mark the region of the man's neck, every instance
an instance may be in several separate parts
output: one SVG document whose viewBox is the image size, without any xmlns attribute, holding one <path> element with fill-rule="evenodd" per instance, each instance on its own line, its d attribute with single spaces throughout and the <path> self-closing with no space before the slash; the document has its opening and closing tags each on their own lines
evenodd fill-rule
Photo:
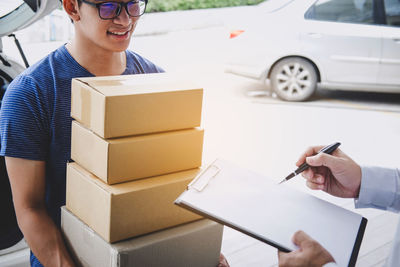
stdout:
<svg viewBox="0 0 400 267">
<path fill-rule="evenodd" d="M 113 52 L 105 51 L 101 49 L 79 49 L 80 45 L 74 40 L 65 45 L 67 49 L 73 58 L 83 67 L 91 73 L 96 76 L 100 76 L 119 75 L 123 73 L 126 68 L 126 56 L 125 52 Z"/>
</svg>

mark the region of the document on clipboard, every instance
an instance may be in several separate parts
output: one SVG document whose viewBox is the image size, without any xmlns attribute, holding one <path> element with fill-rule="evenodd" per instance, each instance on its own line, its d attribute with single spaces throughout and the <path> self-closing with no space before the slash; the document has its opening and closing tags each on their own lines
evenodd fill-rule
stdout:
<svg viewBox="0 0 400 267">
<path fill-rule="evenodd" d="M 292 236 L 298 230 L 302 230 L 318 242 L 331 253 L 338 266 L 355 266 L 356 260 L 367 223 L 367 219 L 358 214 L 303 192 L 295 190 L 284 184 L 280 185 L 275 184 L 266 177 L 238 166 L 225 160 L 217 159 L 200 173 L 188 186 L 187 190 L 176 199 L 175 204 L 210 219 L 232 228 L 286 252 L 298 249 L 292 242 Z"/>
</svg>

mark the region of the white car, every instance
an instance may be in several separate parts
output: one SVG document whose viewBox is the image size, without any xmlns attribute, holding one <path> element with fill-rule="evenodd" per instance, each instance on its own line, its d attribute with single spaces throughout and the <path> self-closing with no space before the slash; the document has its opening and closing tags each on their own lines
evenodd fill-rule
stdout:
<svg viewBox="0 0 400 267">
<path fill-rule="evenodd" d="M 43 0 L 39 1 L 31 0 L 1 0 L 0 11 L 0 81 L 1 99 L 6 88 L 10 81 L 17 75 L 24 70 L 24 67 L 19 64 L 13 59 L 9 58 L 3 50 L 2 38 L 10 38 L 5 36 L 7 36 L 17 31 L 25 28 L 29 26 L 33 23 L 47 15 L 56 8 L 60 7 L 61 1 L 59 0 Z"/>
<path fill-rule="evenodd" d="M 3 48 L 1 38 L 11 38 L 6 36 L 27 27 L 60 6 L 60 0 L 43 0 L 39 1 L 33 0 L 1 0 L 0 9 L 0 105 L 1 99 L 10 82 L 20 73 L 26 68 L 20 65 L 16 60 L 9 58 Z M 30 266 L 29 259 L 30 251 L 20 232 L 16 223 L 15 215 L 13 210 L 11 193 L 7 174 L 4 163 L 4 158 L 0 156 L 0 211 L 2 215 L 0 231 L 0 266 L 5 267 L 25 267 Z"/>
<path fill-rule="evenodd" d="M 326 89 L 400 93 L 400 0 L 269 0 L 259 6 L 251 19 L 245 16 L 240 19 L 246 23 L 242 29 L 231 34 L 230 46 L 228 49 L 230 57 L 226 71 L 258 80 L 264 83 L 269 87 L 282 99 L 289 101 L 302 101 L 308 99 L 315 91 L 317 86 Z"/>
</svg>

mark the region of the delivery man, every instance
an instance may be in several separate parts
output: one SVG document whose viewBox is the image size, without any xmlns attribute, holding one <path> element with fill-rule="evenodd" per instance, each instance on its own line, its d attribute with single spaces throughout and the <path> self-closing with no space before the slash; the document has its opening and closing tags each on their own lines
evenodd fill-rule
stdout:
<svg viewBox="0 0 400 267">
<path fill-rule="evenodd" d="M 70 114 L 71 98 L 71 78 L 82 77 L 164 72 L 163 70 L 139 55 L 127 49 L 139 18 L 145 11 L 147 0 L 124 1 L 64 0 L 62 5 L 74 24 L 75 35 L 71 41 L 54 51 L 18 76 L 9 86 L 3 100 L 0 117 L 1 155 L 5 156 L 18 223 L 31 250 L 31 266 L 73 266 L 74 264 L 64 244 L 60 231 L 60 207 L 65 204 L 66 179 L 66 164 L 70 158 L 71 120 Z"/>
</svg>

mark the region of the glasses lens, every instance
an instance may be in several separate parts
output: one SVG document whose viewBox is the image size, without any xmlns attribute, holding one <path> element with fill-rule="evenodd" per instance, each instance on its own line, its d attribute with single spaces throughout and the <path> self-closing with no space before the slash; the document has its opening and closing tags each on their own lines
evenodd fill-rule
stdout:
<svg viewBox="0 0 400 267">
<path fill-rule="evenodd" d="M 118 9 L 118 3 L 116 2 L 105 2 L 100 5 L 99 10 L 100 17 L 104 19 L 110 19 L 115 17 Z"/>
<path fill-rule="evenodd" d="M 145 1 L 130 1 L 132 2 L 128 2 L 127 6 L 127 10 L 130 16 L 140 16 L 144 13 L 146 5 Z"/>
</svg>

